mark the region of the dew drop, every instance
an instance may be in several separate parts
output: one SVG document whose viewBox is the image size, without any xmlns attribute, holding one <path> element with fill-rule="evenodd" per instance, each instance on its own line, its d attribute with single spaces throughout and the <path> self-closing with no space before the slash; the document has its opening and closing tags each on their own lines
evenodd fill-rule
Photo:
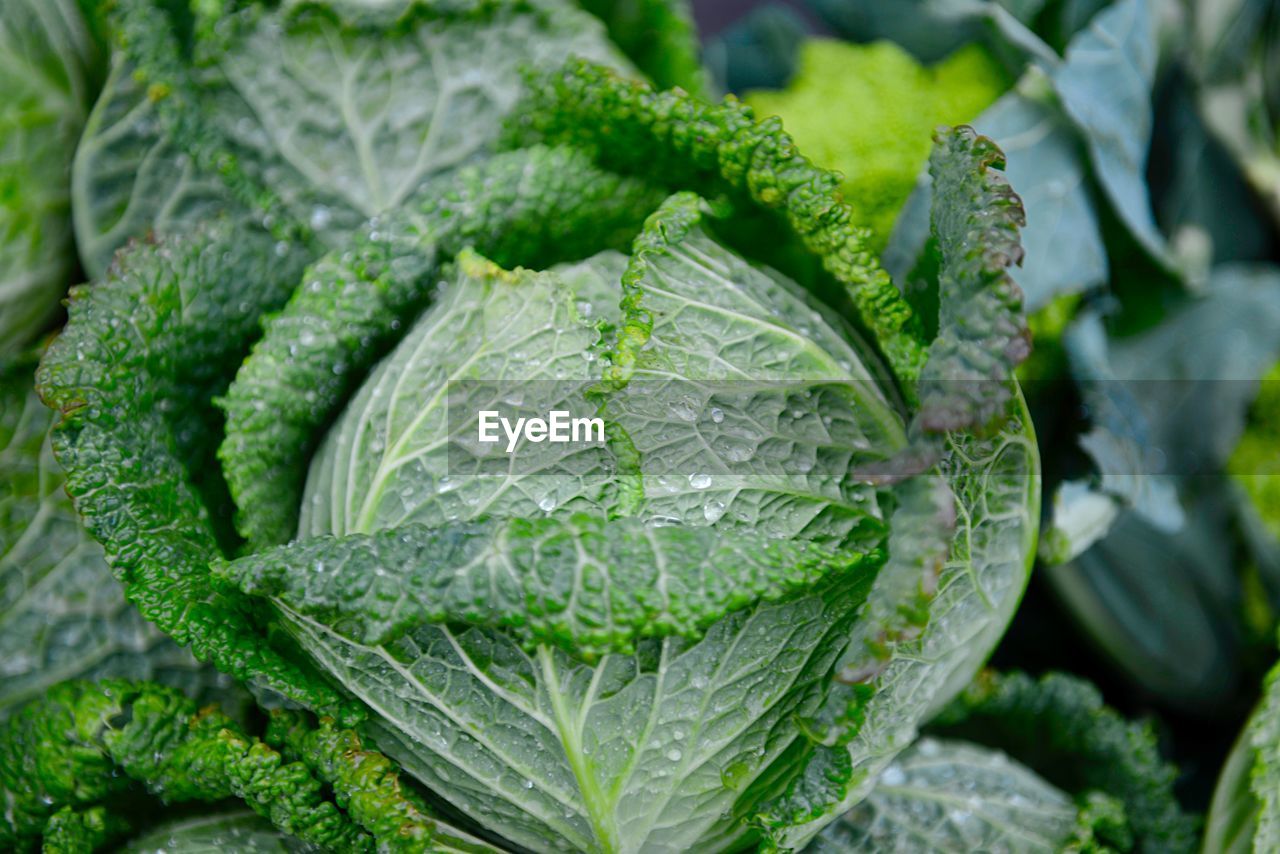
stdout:
<svg viewBox="0 0 1280 854">
<path fill-rule="evenodd" d="M 704 517 L 708 523 L 713 524 L 723 517 L 726 508 L 723 502 L 716 500 L 711 500 L 704 505 L 703 512 Z"/>
</svg>

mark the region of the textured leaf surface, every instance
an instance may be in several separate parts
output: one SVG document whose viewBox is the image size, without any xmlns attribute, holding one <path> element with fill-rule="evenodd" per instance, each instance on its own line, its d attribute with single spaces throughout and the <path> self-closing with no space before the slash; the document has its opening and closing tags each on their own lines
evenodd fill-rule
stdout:
<svg viewBox="0 0 1280 854">
<path fill-rule="evenodd" d="M 645 445 L 647 435 L 695 429 L 713 451 L 739 420 L 735 405 L 683 398 L 758 375 L 764 399 L 788 378 L 794 387 L 847 386 L 845 396 L 791 395 L 799 420 L 761 407 L 754 426 L 794 447 L 829 444 L 849 462 L 869 445 L 901 446 L 902 424 L 870 381 L 860 355 L 790 281 L 747 264 L 714 242 L 697 224 L 704 213 L 697 197 L 677 194 L 648 221 L 619 284 L 617 255 L 598 256 L 558 273 L 505 272 L 471 254 L 459 258 L 458 276 L 357 395 L 315 459 L 308 491 L 320 496 L 318 508 L 304 502 L 304 533 L 389 529 L 374 539 L 398 550 L 408 521 L 428 521 L 443 534 L 467 529 L 447 523 L 484 513 L 518 517 L 472 537 L 522 589 L 483 588 L 522 606 L 526 622 L 506 632 L 448 626 L 419 628 L 383 646 L 346 638 L 341 618 L 329 625 L 308 615 L 306 595 L 279 604 L 287 626 L 326 669 L 379 713 L 371 733 L 409 772 L 513 842 L 542 851 L 560 844 L 623 851 L 728 844 L 747 833 L 744 818 L 785 789 L 814 748 L 795 720 L 815 713 L 868 582 L 867 572 L 837 572 L 819 582 L 808 557 L 832 552 L 804 540 L 874 543 L 882 530 L 875 494 L 835 465 L 809 478 L 765 457 L 744 473 L 723 506 L 706 513 L 718 477 L 755 454 L 696 471 L 665 447 Z M 460 368 L 465 376 L 514 380 L 529 407 L 540 375 L 592 394 L 632 439 L 633 458 L 604 467 L 611 449 L 542 444 L 520 446 L 517 474 L 504 456 L 497 476 L 459 477 L 444 455 L 440 433 L 452 427 L 439 401 Z M 594 622 L 607 616 L 630 633 L 706 630 L 699 639 L 641 640 L 631 654 L 610 653 L 591 666 L 548 645 L 528 652 L 518 639 L 545 624 L 561 635 L 570 618 L 590 650 Z M 580 530 L 531 556 L 520 538 L 485 546 L 493 531 L 564 531 Z M 395 575 L 424 561 L 397 556 L 340 577 Z M 819 442 L 794 425 L 822 423 L 822 413 L 844 420 L 841 431 Z M 548 571 L 577 584 L 568 611 L 559 610 L 567 586 Z M 788 588 L 794 601 L 746 606 Z M 638 473 L 642 492 L 619 500 L 631 474 Z M 767 514 L 769 493 L 781 509 L 795 501 L 796 512 Z M 646 383 L 672 385 L 679 395 L 650 394 Z M 512 570 L 507 563 L 537 560 L 536 573 Z M 324 595 L 336 607 L 357 610 L 340 595 Z M 841 499 L 841 487 L 867 496 L 862 502 Z M 488 606 L 458 602 L 456 616 Z M 605 523 L 613 506 L 632 515 Z M 708 626 L 706 620 L 730 607 L 738 609 Z M 371 469 L 394 464 L 385 477 Z M 567 514 L 591 510 L 594 520 Z"/>
<path fill-rule="evenodd" d="M 383 755 L 366 747 L 356 731 L 336 727 L 331 719 L 322 719 L 316 727 L 308 725 L 304 714 L 280 711 L 273 714 L 266 736 L 268 742 L 280 748 L 285 756 L 302 761 L 315 775 L 329 784 L 349 814 L 379 841 L 380 850 L 397 850 L 409 852 L 497 852 L 501 850 L 442 820 L 429 809 L 417 791 L 401 782 L 399 769 Z"/>
<path fill-rule="evenodd" d="M 1256 803 L 1256 825 L 1253 836 L 1253 851 L 1260 852 L 1271 850 L 1280 844 L 1280 786 L 1275 785 L 1280 776 L 1280 669 L 1273 667 L 1266 679 L 1262 701 L 1248 724 L 1248 738 L 1254 754 L 1250 779 L 1250 787 Z"/>
<path fill-rule="evenodd" d="M 931 345 L 920 383 L 921 421 L 926 430 L 938 431 L 986 427 L 1005 410 L 1013 394 L 1012 371 L 1030 352 L 1029 334 L 1022 311 L 1022 293 L 1006 269 L 1023 258 L 1017 230 L 1025 223 L 1022 202 L 996 170 L 1004 166 L 1003 154 L 990 139 L 978 135 L 969 127 L 938 133 L 930 163 L 934 192 L 931 210 L 932 230 L 942 258 L 939 274 L 939 334 Z"/>
<path fill-rule="evenodd" d="M 1013 411 L 1000 434 L 982 440 L 963 434 L 950 434 L 941 467 L 943 480 L 955 498 L 956 533 L 928 607 L 927 622 L 918 633 L 895 638 L 887 650 L 875 652 L 879 664 L 853 688 L 865 692 L 856 713 L 860 722 L 846 746 L 853 759 L 852 784 L 840 806 L 779 836 L 783 844 L 801 845 L 841 812 L 857 804 L 870 792 L 874 779 L 916 736 L 920 727 L 968 684 L 1006 629 L 1025 588 L 1033 556 L 1039 516 L 1039 460 L 1029 420 L 1023 407 Z M 841 668 L 863 668 L 869 657 L 867 648 L 854 644 L 842 655 Z"/>
<path fill-rule="evenodd" d="M 979 677 L 935 723 L 941 732 L 967 737 L 1023 758 L 1038 773 L 1077 796 L 1087 789 L 1098 790 L 1122 803 L 1140 851 L 1195 851 L 1196 820 L 1183 813 L 1173 790 L 1176 770 L 1161 758 L 1155 732 L 1148 722 L 1130 722 L 1103 704 L 1101 695 L 1089 682 L 1054 672 L 1036 680 L 1020 673 Z"/>
<path fill-rule="evenodd" d="M 13 355 L 46 327 L 68 285 L 73 266 L 70 201 L 70 167 L 75 145 L 94 95 L 98 51 L 75 0 L 6 0 L 0 19 L 0 103 L 0 356 Z"/>
<path fill-rule="evenodd" d="M 47 819 L 63 807 L 91 807 L 132 790 L 136 782 L 144 782 L 150 792 L 169 802 L 215 801 L 237 796 L 283 831 L 338 852 L 370 850 L 370 839 L 324 796 L 321 784 L 300 763 L 284 763 L 280 755 L 257 739 L 245 735 L 237 724 L 212 708 L 198 711 L 195 703 L 178 692 L 148 683 L 108 680 L 98 684 L 63 682 L 0 726 L 0 794 L 7 807 L 0 821 L 0 842 L 10 848 L 25 847 L 40 836 Z"/>
<path fill-rule="evenodd" d="M 829 680 L 830 668 L 866 588 L 855 573 L 844 582 L 795 601 L 735 613 L 713 624 L 697 644 L 674 638 L 643 643 L 635 655 L 609 655 L 593 667 L 543 646 L 531 654 L 503 634 L 474 629 L 423 628 L 387 647 L 370 647 L 347 641 L 321 624 L 285 610 L 286 624 L 327 669 L 380 714 L 369 730 L 379 746 L 418 779 L 513 842 L 541 851 L 560 846 L 635 851 L 647 847 L 679 849 L 726 844 L 744 834 L 743 818 L 796 771 L 793 756 L 809 747 L 794 718 L 813 714 Z"/>
<path fill-rule="evenodd" d="M 827 852 L 928 852 L 1011 851 L 1048 853 L 1059 851 L 1069 838 L 1076 819 L 1076 809 L 1067 795 L 1000 753 L 964 743 L 924 738 L 905 752 L 881 773 L 869 797 L 825 830 L 807 851 L 823 854 Z"/>
<path fill-rule="evenodd" d="M 320 433 L 387 338 L 398 330 L 402 318 L 437 285 L 438 265 L 468 245 L 502 262 L 533 265 L 581 256 L 609 246 L 623 247 L 659 197 L 643 183 L 602 172 L 578 151 L 535 147 L 499 155 L 434 183 L 421 209 L 392 213 L 355 237 L 355 246 L 331 252 L 313 265 L 284 310 L 266 319 L 264 339 L 257 344 L 220 405 L 228 412 L 227 437 L 219 452 L 237 505 L 239 530 L 257 547 L 287 541 L 295 531 L 307 460 L 320 439 Z"/>
<path fill-rule="evenodd" d="M 208 474 L 218 430 L 208 397 L 227 382 L 263 310 L 280 306 L 299 275 L 303 258 L 259 231 L 241 231 L 222 224 L 160 245 L 137 245 L 119 258 L 112 277 L 98 286 L 73 291 L 68 326 L 47 352 L 38 374 L 39 391 L 64 414 L 53 433 L 54 451 L 67 473 L 67 489 L 93 538 L 102 543 L 108 561 L 142 614 L 181 644 L 190 644 L 196 657 L 240 678 L 259 677 L 281 692 L 329 708 L 338 701 L 333 692 L 270 646 L 250 627 L 249 616 L 235 604 L 212 594 L 207 573 L 208 561 L 220 554 L 213 512 L 229 509 L 218 505 L 220 482 Z"/>
<path fill-rule="evenodd" d="M 880 528 L 874 490 L 856 477 L 856 461 L 887 457 L 903 445 L 901 421 L 886 402 L 859 354 L 793 284 L 751 266 L 688 223 L 679 231 L 673 217 L 700 213 L 675 205 L 649 221 L 627 274 L 629 315 L 617 336 L 640 354 L 610 347 L 596 323 L 622 314 L 616 306 L 584 304 L 556 274 L 508 273 L 480 264 L 463 264 L 440 299 L 363 386 L 312 461 L 299 530 L 302 535 L 365 533 L 414 521 L 432 527 L 478 515 L 537 517 L 554 511 L 641 514 L 653 524 L 722 525 L 776 535 L 834 539 L 876 537 Z M 497 447 L 476 444 L 473 413 L 503 401 L 530 416 L 557 408 L 594 414 L 598 405 L 587 397 L 608 361 L 608 377 L 629 366 L 629 384 L 607 391 L 604 420 L 623 429 L 638 460 L 628 464 L 611 445 L 522 443 L 517 466 Z M 627 495 L 629 464 L 642 476 L 638 495 Z M 619 284 L 612 299 L 622 303 L 624 290 Z"/>
<path fill-rule="evenodd" d="M 674 635 L 694 637 L 727 612 L 807 590 L 828 574 L 846 572 L 873 573 L 882 555 L 833 550 L 805 542 L 710 528 L 652 527 L 637 519 L 607 519 L 586 514 L 563 517 L 457 523 L 436 529 L 410 524 L 368 535 L 306 539 L 218 566 L 213 571 L 250 594 L 276 597 L 292 611 L 332 626 L 340 634 L 366 645 L 388 644 L 421 625 L 449 622 L 504 629 L 530 647 L 538 643 L 555 644 L 590 660 L 612 652 L 632 653 L 638 638 Z"/>
<path fill-rule="evenodd" d="M 120 850 L 129 854 L 223 854 L 229 850 L 246 854 L 292 854 L 309 850 L 305 844 L 278 831 L 268 821 L 249 811 L 235 811 L 179 820 L 167 823 L 123 845 Z"/>
<path fill-rule="evenodd" d="M 450 171 L 490 150 L 503 118 L 523 91 L 522 67 L 555 68 L 570 54 L 624 67 L 628 64 L 605 37 L 602 25 L 564 0 L 533 0 L 527 3 L 416 4 L 406 15 L 370 19 L 361 9 L 354 25 L 331 12 L 310 8 L 239 12 L 219 24 L 220 40 L 204 46 L 209 64 L 180 70 L 192 78 L 186 91 L 167 78 L 165 66 L 157 57 L 125 51 L 146 88 L 120 69 L 85 141 L 77 168 L 78 241 L 90 250 L 85 263 L 97 274 L 122 240 L 145 233 L 152 226 L 196 222 L 222 176 L 219 164 L 229 155 L 246 187 L 266 190 L 280 202 L 280 212 L 333 244 L 367 217 L 400 207 L 434 175 Z M 145 90 L 159 86 L 185 92 L 182 103 L 150 105 Z M 193 111 L 201 117 L 200 139 L 183 139 L 173 131 Z"/>
<path fill-rule="evenodd" d="M 31 384 L 34 361 L 21 361 L 0 376 L 0 718 L 60 681 L 75 678 L 119 677 L 157 679 L 211 699 L 227 687 L 230 680 L 203 666 L 147 622 L 125 599 L 123 587 L 112 577 L 100 546 L 84 531 L 64 490 L 64 474 L 54 459 L 47 435 L 55 414 L 37 399 Z"/>
<path fill-rule="evenodd" d="M 923 357 L 919 320 L 867 247 L 867 232 L 852 225 L 852 213 L 839 197 L 839 175 L 817 168 L 801 154 L 776 118 L 756 122 L 750 110 L 732 102 L 709 105 L 676 91 L 656 93 L 641 83 L 624 80 L 602 66 L 572 61 L 565 69 L 544 81 L 511 121 L 514 138 L 546 139 L 585 147 L 604 165 L 626 172 L 660 177 L 667 185 L 718 195 L 726 190 L 756 206 L 779 213 L 793 233 L 845 289 L 896 375 L 907 385 L 918 376 Z"/>
</svg>

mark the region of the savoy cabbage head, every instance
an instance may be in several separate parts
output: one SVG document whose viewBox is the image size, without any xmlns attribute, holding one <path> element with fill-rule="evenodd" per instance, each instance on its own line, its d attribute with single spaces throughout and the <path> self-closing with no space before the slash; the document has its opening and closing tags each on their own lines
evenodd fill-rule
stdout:
<svg viewBox="0 0 1280 854">
<path fill-rule="evenodd" d="M 931 229 L 939 254 L 937 317 L 924 322 L 881 268 L 830 173 L 809 163 L 775 120 L 757 122 L 748 108 L 649 86 L 641 77 L 698 87 L 697 66 L 616 37 L 637 16 L 675 41 L 689 30 L 677 4 L 650 2 L 604 22 L 561 0 L 461 0 L 445 3 L 202 3 L 180 18 L 143 0 L 118 0 L 110 20 L 119 48 L 75 159 L 76 235 L 94 286 L 72 289 L 67 327 L 43 357 L 37 387 L 61 415 L 50 439 L 77 513 L 145 619 L 278 709 L 265 732 L 158 685 L 121 680 L 57 685 L 5 725 L 0 768 L 44 762 L 47 774 L 0 771 L 8 802 L 0 844 L 26 847 L 39 837 L 105 843 L 128 827 L 108 806 L 137 781 L 167 801 L 241 799 L 280 831 L 325 849 L 665 851 L 803 847 L 859 802 L 932 717 L 969 683 L 1005 629 L 1025 586 L 1040 516 L 1036 442 L 1012 371 L 1029 350 L 1020 292 L 1007 272 L 1021 257 L 1022 204 L 1002 177 L 1000 149 L 967 127 L 938 130 L 933 143 Z M 1035 838 L 1053 846 L 1071 834 L 1077 811 L 1060 791 L 979 747 L 946 745 L 949 768 L 970 768 L 994 801 L 1042 805 Z M 490 409 L 526 416 L 560 409 L 600 419 L 600 441 L 480 446 L 475 414 Z M 160 828 L 138 845 L 173 838 L 207 839 L 210 826 L 199 820 Z M 933 780 L 926 741 L 889 775 Z M 273 830 L 228 813 L 225 832 L 269 846 Z M 1013 831 L 973 813 L 992 845 Z"/>
</svg>

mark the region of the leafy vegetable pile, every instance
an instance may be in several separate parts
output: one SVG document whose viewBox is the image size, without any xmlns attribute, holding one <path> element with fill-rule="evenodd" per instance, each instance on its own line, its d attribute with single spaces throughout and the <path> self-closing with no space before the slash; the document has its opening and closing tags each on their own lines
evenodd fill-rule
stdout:
<svg viewBox="0 0 1280 854">
<path fill-rule="evenodd" d="M 1152 223 L 1141 181 L 1146 140 L 1109 132 L 1151 85 L 1142 3 L 1102 4 L 1078 35 L 1052 12 L 921 4 L 898 44 L 809 43 L 787 92 L 798 25 L 770 11 L 707 47 L 704 72 L 690 10 L 677 0 L 0 1 L 0 77 L 14 93 L 0 116 L 0 794 L 0 849 L 281 851 L 1190 850 L 1198 839 L 1152 725 L 1125 721 L 1085 680 L 982 670 L 1016 613 L 1038 550 L 1043 561 L 1082 567 L 1135 517 L 1171 538 L 1195 497 L 1163 474 L 1134 492 L 1106 477 L 1107 456 L 1143 446 L 1127 415 L 1128 369 L 1203 333 L 1201 302 L 1267 305 L 1270 268 L 1198 267 Z M 1099 292 L 1125 251 L 1165 290 L 1200 288 L 1143 326 L 1112 323 Z M 476 440 L 476 414 L 497 409 L 527 417 L 564 410 L 600 421 L 599 441 Z M 1066 366 L 1099 420 L 1080 441 L 1098 472 L 1055 430 L 1038 442 L 1031 420 L 1053 413 L 1061 386 L 1034 382 Z M 1256 837 L 1209 825 L 1265 849 L 1272 822 L 1270 707 L 1255 726 L 1256 802 L 1221 807 L 1258 819 Z M 1237 392 L 1238 431 L 1214 459 L 1222 471 L 1248 418 L 1260 426 L 1233 459 L 1264 453 L 1270 397 Z M 760 21 L 781 27 L 784 57 L 730 44 Z M 1139 76 L 1096 103 L 1099 52 Z M 1041 521 L 1041 447 L 1052 448 L 1053 513 Z M 1253 757 L 1234 757 L 1222 782 L 1237 791 Z M 1124 234 L 1117 249 L 1101 239 L 1105 216 Z M 712 94 L 722 85 L 751 90 L 744 102 Z M 1032 327 L 1051 341 L 1030 362 Z M 842 98 L 866 111 L 822 116 Z M 1103 530 L 1079 534 L 1086 510 Z M 1249 354 L 1259 373 L 1277 356 Z"/>
</svg>

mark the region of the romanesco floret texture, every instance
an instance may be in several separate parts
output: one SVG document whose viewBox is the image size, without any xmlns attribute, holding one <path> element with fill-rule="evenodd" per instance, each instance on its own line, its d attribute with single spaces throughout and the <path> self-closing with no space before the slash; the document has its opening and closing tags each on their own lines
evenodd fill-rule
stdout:
<svg viewBox="0 0 1280 854">
<path fill-rule="evenodd" d="M 858 223 L 873 229 L 872 249 L 883 250 L 898 214 L 928 159 L 933 131 L 938 125 L 971 122 L 1009 86 L 1009 80 L 994 58 L 979 45 L 967 45 L 932 66 L 923 66 L 894 42 L 854 44 L 816 38 L 802 46 L 797 71 L 786 90 L 748 92 L 744 99 L 761 117 L 778 115 L 801 149 L 818 164 L 844 174 L 843 191 Z"/>
</svg>

